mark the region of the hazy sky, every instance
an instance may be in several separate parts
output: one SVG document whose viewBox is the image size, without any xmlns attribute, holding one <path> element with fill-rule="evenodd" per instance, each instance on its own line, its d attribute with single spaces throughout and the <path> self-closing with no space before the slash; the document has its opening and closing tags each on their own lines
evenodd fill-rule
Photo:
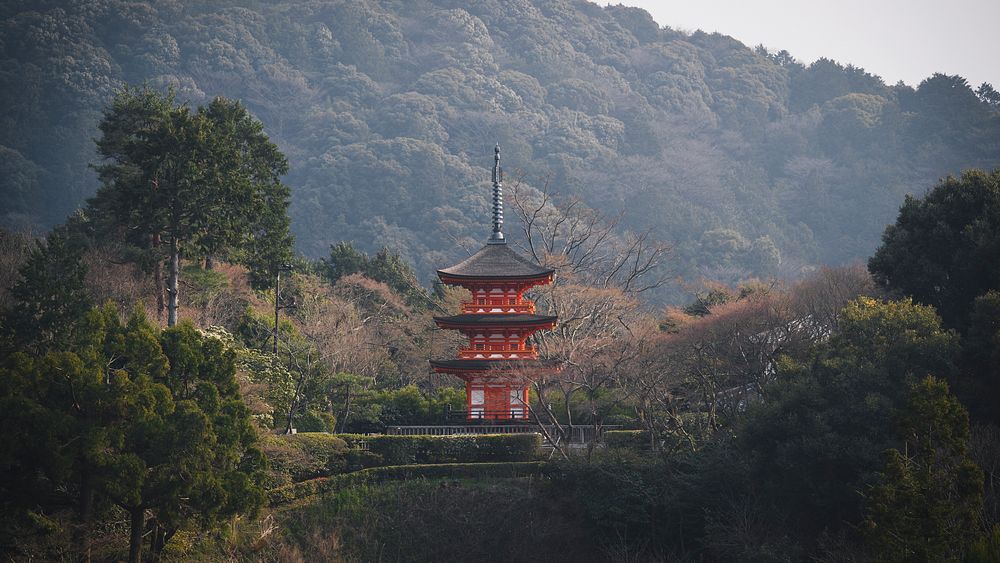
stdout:
<svg viewBox="0 0 1000 563">
<path fill-rule="evenodd" d="M 1000 0 L 633 0 L 610 2 L 645 8 L 660 25 L 691 32 L 700 29 L 729 35 L 752 47 L 760 43 L 772 50 L 787 49 L 797 60 L 807 64 L 822 56 L 858 66 L 892 84 L 900 80 L 914 86 L 935 72 L 962 75 L 975 88 L 985 80 L 1000 89 Z"/>
</svg>

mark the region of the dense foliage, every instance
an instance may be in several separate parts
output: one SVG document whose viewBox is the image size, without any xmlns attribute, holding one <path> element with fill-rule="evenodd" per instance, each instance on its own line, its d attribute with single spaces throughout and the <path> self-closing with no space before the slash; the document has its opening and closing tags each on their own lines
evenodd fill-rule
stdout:
<svg viewBox="0 0 1000 563">
<path fill-rule="evenodd" d="M 902 451 L 895 449 L 889 450 L 880 482 L 867 493 L 868 515 L 865 521 L 868 539 L 877 558 L 884 560 L 934 560 L 957 559 L 977 535 L 976 526 L 982 506 L 982 472 L 968 456 L 969 427 L 967 413 L 956 398 L 950 395 L 946 384 L 929 376 L 918 384 L 913 385 L 908 402 L 897 414 L 899 435 L 904 439 L 906 446 Z"/>
<path fill-rule="evenodd" d="M 345 470 L 348 450 L 348 445 L 343 439 L 326 433 L 299 433 L 299 434 L 279 436 L 267 435 L 261 441 L 261 447 L 269 461 L 268 480 L 267 485 L 272 488 L 341 472 Z"/>
<path fill-rule="evenodd" d="M 240 103 L 219 97 L 195 111 L 174 101 L 173 97 L 145 87 L 138 89 L 126 88 L 117 94 L 99 125 L 102 135 L 96 142 L 102 163 L 97 168 L 102 185 L 81 216 L 70 222 L 70 231 L 90 231 L 100 243 L 119 242 L 139 263 L 152 264 L 155 278 L 159 279 L 162 261 L 169 261 L 166 286 L 168 325 L 176 325 L 179 302 L 180 256 L 190 259 L 205 257 L 207 264 L 218 257 L 249 265 L 253 285 L 266 288 L 276 267 L 290 259 L 291 249 L 287 211 L 289 191 L 279 180 L 289 169 L 285 158 L 263 132 L 262 127 Z"/>
<path fill-rule="evenodd" d="M 950 326 L 963 329 L 969 321 L 975 298 L 991 290 L 1000 289 L 1000 273 L 995 266 L 1000 260 L 1000 169 L 989 173 L 977 170 L 966 171 L 959 177 L 948 177 L 922 197 L 907 196 L 895 223 L 887 228 L 883 236 L 883 244 L 869 261 L 869 266 L 877 282 L 935 307 Z"/>
<path fill-rule="evenodd" d="M 242 100 L 290 160 L 293 228 L 300 250 L 313 257 L 325 256 L 331 245 L 350 239 L 368 253 L 386 246 L 399 252 L 426 285 L 434 268 L 451 263 L 484 239 L 491 146 L 500 140 L 511 180 L 523 173 L 524 187 L 550 185 L 563 196 L 580 196 L 591 207 L 625 212 L 623 226 L 674 244 L 676 273 L 732 281 L 751 275 L 796 274 L 812 265 L 842 263 L 869 255 L 903 193 L 921 193 L 935 178 L 967 168 L 1000 166 L 1000 122 L 996 92 L 988 85 L 975 89 L 958 76 L 934 75 L 916 86 L 890 85 L 859 68 L 821 59 L 805 67 L 788 54 L 751 49 L 724 35 L 659 28 L 644 10 L 569 0 L 550 2 L 357 1 L 313 2 L 150 2 L 107 0 L 78 4 L 51 1 L 6 3 L 0 12 L 0 79 L 12 86 L 0 92 L 5 114 L 0 134 L 1 208 L 5 223 L 54 225 L 95 190 L 96 178 L 83 170 L 93 160 L 92 131 L 118 87 L 146 82 L 158 90 L 173 88 L 179 100 L 202 106 L 220 94 Z M 676 286 L 659 291 L 676 297 Z"/>
<path fill-rule="evenodd" d="M 201 336 L 189 322 L 161 332 L 137 312 L 124 324 L 113 306 L 92 310 L 73 322 L 76 328 L 71 338 L 35 357 L 18 351 L 6 357 L 0 367 L 0 398 L 5 426 L 31 430 L 6 433 L 0 445 L 3 473 L 3 550 L 21 551 L 45 559 L 90 553 L 98 525 L 113 508 L 128 513 L 130 531 L 129 560 L 140 561 L 147 530 L 148 513 L 152 515 L 150 547 L 156 555 L 178 530 L 195 522 L 210 524 L 237 514 L 254 512 L 263 503 L 263 491 L 255 482 L 265 459 L 256 445 L 257 435 L 239 392 L 232 355 L 217 340 Z M 56 531 L 72 531 L 72 541 L 53 552 L 34 552 L 37 546 L 19 545 L 25 538 Z M 73 516 L 64 527 L 67 509 Z"/>
<path fill-rule="evenodd" d="M 1000 169 L 989 173 L 973 169 L 957 177 L 947 177 L 921 198 L 907 197 L 900 209 L 896 222 L 885 229 L 882 245 L 868 262 L 875 280 L 885 288 L 936 308 L 946 324 L 965 335 L 961 376 L 948 379 L 975 416 L 1000 422 L 1000 365 L 997 345 L 1000 341 L 1000 255 Z"/>
</svg>

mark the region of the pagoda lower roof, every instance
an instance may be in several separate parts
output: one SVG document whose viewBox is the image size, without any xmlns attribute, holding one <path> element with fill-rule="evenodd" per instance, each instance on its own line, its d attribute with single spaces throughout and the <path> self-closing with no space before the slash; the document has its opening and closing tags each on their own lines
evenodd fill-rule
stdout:
<svg viewBox="0 0 1000 563">
<path fill-rule="evenodd" d="M 530 360 L 526 359 L 516 360 L 480 360 L 454 359 L 452 360 L 430 360 L 431 367 L 442 371 L 455 372 L 479 372 L 502 371 L 513 371 L 519 369 L 551 368 L 556 366 L 555 362 L 543 360 Z"/>
<path fill-rule="evenodd" d="M 467 259 L 453 266 L 436 271 L 441 278 L 447 277 L 470 279 L 530 279 L 548 277 L 555 271 L 550 268 L 545 268 L 518 254 L 505 243 L 498 244 L 488 244 Z"/>
<path fill-rule="evenodd" d="M 483 326 L 496 327 L 509 326 L 513 327 L 520 326 L 535 326 L 550 327 L 555 325 L 558 317 L 530 314 L 508 313 L 472 313 L 449 316 L 434 317 L 435 322 L 441 327 L 478 327 Z"/>
</svg>

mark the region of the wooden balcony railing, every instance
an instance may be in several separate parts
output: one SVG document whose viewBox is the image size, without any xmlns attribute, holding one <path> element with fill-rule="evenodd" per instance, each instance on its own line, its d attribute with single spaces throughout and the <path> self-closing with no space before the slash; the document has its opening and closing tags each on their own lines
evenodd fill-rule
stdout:
<svg viewBox="0 0 1000 563">
<path fill-rule="evenodd" d="M 505 313 L 534 314 L 536 310 L 535 303 L 528 301 L 522 301 L 511 304 L 508 299 L 485 299 L 486 303 L 480 303 L 476 300 L 462 303 L 462 309 L 463 313 L 486 313 L 491 312 L 495 309 Z"/>
<path fill-rule="evenodd" d="M 435 435 L 439 436 L 454 435 L 497 434 L 515 434 L 540 432 L 539 424 L 532 420 L 487 420 L 477 421 L 464 421 L 441 425 L 401 426 L 390 426 L 386 428 L 386 434 L 393 435 Z M 587 444 L 600 439 L 603 433 L 610 430 L 618 430 L 623 427 L 616 425 L 602 426 L 598 431 L 592 426 L 576 426 L 562 428 L 568 433 L 562 439 L 563 444 Z M 558 436 L 558 430 L 554 425 L 544 424 L 543 426 L 550 436 Z"/>
<path fill-rule="evenodd" d="M 537 359 L 538 355 L 537 348 L 530 345 L 519 346 L 521 345 L 486 345 L 482 349 L 473 347 L 459 349 L 458 353 L 460 359 L 496 359 L 494 356 L 499 354 L 503 358 L 514 359 L 514 355 L 518 359 Z"/>
<path fill-rule="evenodd" d="M 527 408 L 521 407 L 512 407 L 508 409 L 490 410 L 473 407 L 472 409 L 464 411 L 450 411 L 446 413 L 447 420 L 454 420 L 471 421 L 482 420 L 494 421 L 498 420 L 519 422 L 523 421 L 527 422 L 531 420 L 530 415 Z"/>
</svg>

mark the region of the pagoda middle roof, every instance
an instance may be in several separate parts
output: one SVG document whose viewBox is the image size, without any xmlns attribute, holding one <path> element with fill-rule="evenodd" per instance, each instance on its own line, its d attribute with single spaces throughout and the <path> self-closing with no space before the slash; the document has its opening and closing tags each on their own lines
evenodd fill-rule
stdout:
<svg viewBox="0 0 1000 563">
<path fill-rule="evenodd" d="M 474 359 L 454 359 L 452 360 L 430 360 L 431 366 L 439 369 L 459 371 L 480 371 L 484 372 L 495 371 L 515 371 L 521 369 L 555 368 L 558 363 L 550 360 L 524 359 L 506 359 L 500 360 Z"/>
<path fill-rule="evenodd" d="M 520 255 L 504 244 L 488 244 L 467 259 L 453 266 L 438 270 L 439 275 L 464 278 L 500 279 L 523 278 L 534 278 L 547 276 L 553 273 L 553 269 L 543 267 Z"/>
<path fill-rule="evenodd" d="M 434 316 L 435 321 L 442 324 L 455 325 L 494 326 L 535 325 L 541 324 L 546 325 L 555 323 L 558 317 L 532 314 L 506 313 L 470 313 L 450 316 Z"/>
</svg>

